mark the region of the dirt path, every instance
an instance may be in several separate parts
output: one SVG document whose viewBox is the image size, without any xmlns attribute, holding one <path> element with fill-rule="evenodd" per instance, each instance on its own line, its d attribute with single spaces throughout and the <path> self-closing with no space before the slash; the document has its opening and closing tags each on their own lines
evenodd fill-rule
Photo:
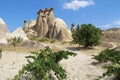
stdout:
<svg viewBox="0 0 120 80">
<path fill-rule="evenodd" d="M 112 46 L 110 49 L 116 48 L 118 46 L 113 42 L 102 41 L 108 44 L 111 44 Z"/>
<path fill-rule="evenodd" d="M 78 54 L 76 55 L 78 56 L 72 57 L 70 55 L 69 59 L 65 60 L 63 60 L 61 61 L 61 65 L 64 67 L 67 72 L 67 80 L 95 80 L 95 78 L 99 77 L 97 76 L 102 76 L 102 74 L 105 70 L 102 69 L 101 66 L 93 64 L 91 63 L 97 62 L 91 58 L 93 57 L 91 56 L 86 54 L 81 52 L 82 51 L 72 51 Z"/>
</svg>

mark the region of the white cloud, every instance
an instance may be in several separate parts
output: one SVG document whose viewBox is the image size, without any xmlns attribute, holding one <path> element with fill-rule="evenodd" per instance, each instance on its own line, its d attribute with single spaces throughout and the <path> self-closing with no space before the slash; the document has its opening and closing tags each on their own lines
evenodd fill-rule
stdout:
<svg viewBox="0 0 120 80">
<path fill-rule="evenodd" d="M 117 20 L 115 21 L 114 22 L 115 25 L 120 25 L 120 20 Z"/>
<path fill-rule="evenodd" d="M 63 8 L 66 9 L 78 10 L 79 8 L 83 8 L 91 5 L 95 5 L 94 4 L 93 0 L 71 0 L 73 1 L 64 3 Z"/>
<path fill-rule="evenodd" d="M 102 26 L 105 28 L 111 28 L 112 26 L 112 24 L 106 24 Z"/>
<path fill-rule="evenodd" d="M 105 24 L 101 26 L 98 27 L 105 29 L 114 28 L 112 27 L 116 28 L 120 28 L 120 20 L 115 20 L 111 22 L 112 23 Z"/>
</svg>

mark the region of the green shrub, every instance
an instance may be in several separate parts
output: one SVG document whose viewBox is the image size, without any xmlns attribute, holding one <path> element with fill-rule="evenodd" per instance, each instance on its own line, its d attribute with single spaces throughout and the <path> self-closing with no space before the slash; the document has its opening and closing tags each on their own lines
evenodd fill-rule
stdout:
<svg viewBox="0 0 120 80">
<path fill-rule="evenodd" d="M 43 39 L 40 39 L 37 41 L 42 42 L 46 42 L 50 40 L 46 38 L 41 38 Z"/>
<path fill-rule="evenodd" d="M 73 40 L 74 42 L 80 45 L 82 45 L 87 48 L 90 47 L 98 45 L 99 43 L 100 38 L 101 34 L 101 30 L 100 29 L 95 27 L 94 25 L 90 24 L 81 24 L 83 25 L 78 25 L 76 29 L 72 34 Z"/>
<path fill-rule="evenodd" d="M 120 64 L 120 51 L 117 51 L 115 47 L 114 49 L 106 49 L 102 51 L 101 51 L 99 55 L 94 56 L 94 60 L 95 58 L 98 62 L 102 63 L 103 62 L 108 62 L 109 61 L 113 63 L 117 63 Z"/>
<path fill-rule="evenodd" d="M 50 42 L 51 43 L 55 43 L 57 41 L 55 39 L 51 39 Z"/>
<path fill-rule="evenodd" d="M 0 49 L 0 60 L 2 56 L 2 49 Z"/>
<path fill-rule="evenodd" d="M 29 79 L 26 80 L 54 80 L 53 77 L 53 75 L 51 73 L 52 70 L 55 74 L 54 75 L 59 79 L 57 80 L 62 80 L 66 78 L 66 72 L 61 66 L 59 63 L 62 59 L 68 59 L 68 55 L 75 56 L 76 54 L 71 52 L 65 51 L 52 52 L 52 50 L 48 47 L 44 48 L 46 49 L 39 51 L 41 52 L 33 52 L 31 53 L 35 55 L 31 56 L 27 56 L 26 58 L 29 58 L 34 60 L 32 61 L 28 60 L 28 64 L 24 65 L 22 69 L 22 70 L 19 71 L 18 75 L 15 76 L 14 80 L 19 80 L 20 77 L 25 75 L 25 74 L 29 73 L 33 76 Z"/>
<path fill-rule="evenodd" d="M 14 47 L 15 47 L 20 44 L 23 40 L 21 37 L 15 37 L 10 40 L 10 44 Z"/>
<path fill-rule="evenodd" d="M 105 63 L 109 61 L 111 63 L 108 65 L 103 65 L 104 68 L 108 70 L 104 73 L 103 72 L 103 77 L 108 76 L 113 76 L 113 80 L 120 80 L 120 52 L 118 49 L 117 51 L 115 47 L 114 49 L 106 49 L 100 52 L 100 54 L 93 57 L 94 59 L 101 63 Z"/>
</svg>

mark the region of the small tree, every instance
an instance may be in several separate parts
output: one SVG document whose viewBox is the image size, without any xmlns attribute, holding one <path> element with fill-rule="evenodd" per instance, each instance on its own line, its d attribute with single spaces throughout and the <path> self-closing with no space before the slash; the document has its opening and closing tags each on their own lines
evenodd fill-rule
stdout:
<svg viewBox="0 0 120 80">
<path fill-rule="evenodd" d="M 73 40 L 76 44 L 77 43 L 86 47 L 90 47 L 95 46 L 99 44 L 99 40 L 101 35 L 101 30 L 100 29 L 95 27 L 94 25 L 90 24 L 81 24 L 83 25 L 78 25 L 76 29 L 73 33 L 72 36 L 73 36 Z"/>
</svg>

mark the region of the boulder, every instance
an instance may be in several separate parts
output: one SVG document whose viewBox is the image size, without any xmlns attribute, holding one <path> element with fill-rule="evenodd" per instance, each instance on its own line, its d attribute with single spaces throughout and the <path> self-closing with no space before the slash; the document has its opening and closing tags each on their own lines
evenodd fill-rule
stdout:
<svg viewBox="0 0 120 80">
<path fill-rule="evenodd" d="M 30 20 L 29 25 L 29 29 L 31 29 L 34 25 L 35 27 L 36 21 L 37 20 Z"/>
<path fill-rule="evenodd" d="M 7 45 L 8 43 L 7 39 L 6 38 L 2 38 L 1 40 L 0 38 L 0 44 L 4 44 Z"/>
<path fill-rule="evenodd" d="M 70 30 L 65 29 L 61 29 L 59 35 L 58 40 L 63 41 L 71 41 L 72 39 L 71 35 L 72 37 L 72 35 Z"/>
<path fill-rule="evenodd" d="M 54 21 L 54 24 L 53 33 L 49 35 L 52 35 L 52 38 L 55 39 L 62 41 L 68 41 L 72 40 L 71 31 L 67 29 L 67 25 L 66 24 L 62 19 L 58 18 L 57 17 Z M 51 29 L 51 31 L 52 31 L 52 30 Z"/>
</svg>

